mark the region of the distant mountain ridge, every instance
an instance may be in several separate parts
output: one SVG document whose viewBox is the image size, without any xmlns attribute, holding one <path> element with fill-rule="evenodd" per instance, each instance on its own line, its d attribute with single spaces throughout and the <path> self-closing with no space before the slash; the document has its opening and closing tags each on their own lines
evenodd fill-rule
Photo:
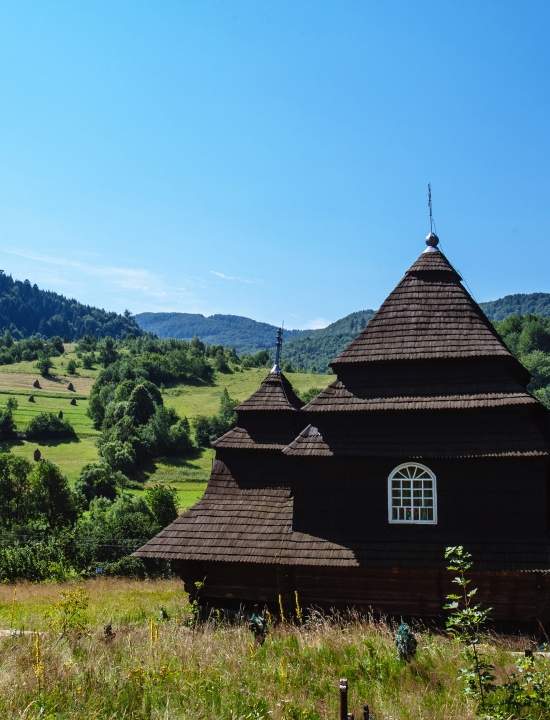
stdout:
<svg viewBox="0 0 550 720">
<path fill-rule="evenodd" d="M 189 339 L 195 336 L 208 343 L 233 347 L 240 353 L 252 353 L 264 349 L 272 350 L 277 328 L 272 325 L 236 315 L 214 315 L 207 317 L 203 315 L 184 313 L 142 313 L 135 316 L 137 323 L 143 330 L 165 337 Z M 319 330 L 285 330 L 284 361 L 297 368 L 322 372 L 327 370 L 329 362 L 361 331 L 374 314 L 374 310 L 368 309 L 352 313 Z M 535 314 L 550 317 L 550 293 L 510 294 L 502 298 L 480 304 L 491 321 L 498 321 L 515 314 Z"/>
<path fill-rule="evenodd" d="M 190 339 L 197 337 L 207 344 L 222 345 L 235 348 L 238 353 L 252 353 L 265 349 L 271 349 L 275 341 L 276 327 L 270 324 L 235 315 L 216 314 L 211 316 L 205 316 L 201 314 L 181 313 L 174 312 L 156 313 L 146 312 L 135 315 L 136 321 L 142 330 L 155 334 L 162 338 Z M 284 330 L 284 337 L 287 342 L 305 331 L 299 330 Z"/>
</svg>

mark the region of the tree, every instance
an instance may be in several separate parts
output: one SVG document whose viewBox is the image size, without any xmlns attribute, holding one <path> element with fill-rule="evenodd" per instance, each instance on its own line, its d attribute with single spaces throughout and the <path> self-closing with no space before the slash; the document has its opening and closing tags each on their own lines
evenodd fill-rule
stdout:
<svg viewBox="0 0 550 720">
<path fill-rule="evenodd" d="M 0 527 L 8 527 L 20 525 L 27 522 L 32 512 L 32 504 L 30 490 L 29 475 L 31 467 L 30 463 L 22 458 L 18 458 L 8 453 L 0 453 Z"/>
<path fill-rule="evenodd" d="M 74 359 L 70 359 L 67 364 L 67 373 L 71 375 L 75 375 L 77 370 L 77 365 Z"/>
<path fill-rule="evenodd" d="M 152 417 L 155 411 L 155 404 L 145 385 L 141 384 L 136 386 L 130 395 L 128 402 L 128 414 L 137 425 L 144 425 Z"/>
<path fill-rule="evenodd" d="M 211 418 L 202 415 L 196 417 L 194 422 L 195 428 L 195 436 L 196 442 L 199 447 L 209 447 L 212 430 Z"/>
<path fill-rule="evenodd" d="M 70 488 L 67 480 L 58 467 L 47 460 L 41 460 L 33 466 L 29 478 L 31 489 L 31 494 L 34 504 L 40 515 L 44 517 L 51 528 L 74 523 L 77 516 L 77 506 L 76 499 Z"/>
<path fill-rule="evenodd" d="M 84 496 L 88 505 L 95 497 L 104 497 L 114 501 L 117 495 L 117 488 L 127 479 L 119 472 L 115 472 L 104 462 L 91 463 L 84 466 L 75 485 L 75 492 L 80 493 Z"/>
<path fill-rule="evenodd" d="M 99 348 L 99 355 L 100 361 L 104 367 L 107 367 L 113 363 L 118 359 L 119 355 L 115 345 L 115 342 L 112 337 L 106 337 L 101 341 Z"/>
<path fill-rule="evenodd" d="M 53 367 L 52 359 L 44 355 L 39 357 L 36 363 L 36 367 L 40 373 L 44 377 L 49 377 L 50 371 Z"/>
<path fill-rule="evenodd" d="M 160 526 L 164 527 L 172 522 L 178 516 L 176 503 L 177 495 L 174 488 L 157 484 L 148 489 L 146 493 L 147 501 L 152 512 Z"/>
<path fill-rule="evenodd" d="M 113 471 L 119 471 L 125 474 L 130 474 L 135 467 L 136 461 L 136 455 L 132 445 L 128 442 L 123 442 L 114 440 L 109 442 L 100 443 L 99 450 L 101 456 L 107 466 Z"/>
<path fill-rule="evenodd" d="M 6 439 L 14 437 L 16 433 L 16 425 L 14 421 L 12 412 L 10 408 L 6 407 L 0 409 L 0 439 Z"/>
</svg>

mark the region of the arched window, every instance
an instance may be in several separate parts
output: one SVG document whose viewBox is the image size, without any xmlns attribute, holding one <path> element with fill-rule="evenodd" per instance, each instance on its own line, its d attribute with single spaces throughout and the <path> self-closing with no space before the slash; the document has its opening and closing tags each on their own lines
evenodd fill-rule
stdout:
<svg viewBox="0 0 550 720">
<path fill-rule="evenodd" d="M 395 468 L 388 477 L 388 519 L 390 523 L 437 524 L 437 507 L 436 476 L 429 468 L 418 463 L 405 463 Z"/>
</svg>

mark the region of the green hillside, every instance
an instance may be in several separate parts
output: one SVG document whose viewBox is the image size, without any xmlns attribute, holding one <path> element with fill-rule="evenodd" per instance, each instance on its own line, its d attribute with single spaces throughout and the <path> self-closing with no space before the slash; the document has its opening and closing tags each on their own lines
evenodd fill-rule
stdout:
<svg viewBox="0 0 550 720">
<path fill-rule="evenodd" d="M 502 320 L 512 315 L 524 315 L 533 314 L 546 317 L 550 316 L 550 293 L 530 293 L 528 294 L 514 294 L 492 301 L 481 303 L 481 306 L 488 317 L 493 321 L 497 321 Z"/>
<path fill-rule="evenodd" d="M 37 334 L 47 337 L 58 336 L 66 340 L 73 340 L 87 334 L 99 337 L 124 337 L 138 335 L 142 332 L 128 312 L 123 315 L 86 305 L 55 292 L 42 290 L 28 280 L 23 281 L 15 280 L 0 270 L 0 332 L 8 330 L 16 337 L 27 337 Z"/>
<path fill-rule="evenodd" d="M 218 315 L 206 316 L 197 314 L 170 312 L 172 313 L 140 313 L 135 316 L 136 321 L 143 331 L 152 333 L 161 338 L 173 338 L 190 340 L 196 336 L 209 345 L 221 345 L 234 348 L 239 354 L 250 353 L 272 348 L 276 336 L 277 328 L 270 324 L 235 315 Z M 284 330 L 284 336 L 287 341 L 299 335 L 304 331 L 296 330 Z"/>
<path fill-rule="evenodd" d="M 53 378 L 46 379 L 39 376 L 32 361 L 0 366 L 0 408 L 5 407 L 9 397 L 18 401 L 14 416 L 18 431 L 24 431 L 32 417 L 43 412 L 63 413 L 64 418 L 70 422 L 76 433 L 76 439 L 60 441 L 38 441 L 18 440 L 4 444 L 11 452 L 32 462 L 34 452 L 38 447 L 43 458 L 50 460 L 59 466 L 72 483 L 76 481 L 83 466 L 99 459 L 96 444 L 99 434 L 88 415 L 88 395 L 99 370 L 97 365 L 87 370 L 79 367 L 77 376 L 64 375 L 68 361 L 76 358 L 73 345 L 68 344 L 64 354 L 54 359 Z M 254 368 L 227 374 L 217 373 L 211 385 L 179 385 L 163 391 L 166 406 L 175 408 L 179 415 L 190 418 L 191 423 L 197 415 L 217 413 L 224 387 L 235 400 L 243 400 L 253 393 L 267 373 L 267 369 Z M 209 475 L 213 456 L 212 449 L 199 449 L 188 458 L 160 458 L 143 475 L 141 482 L 132 482 L 131 491 L 140 494 L 144 488 L 158 482 L 177 488 L 179 507 L 184 508 L 190 506 L 202 495 Z M 312 388 L 321 388 L 329 382 L 331 377 L 306 373 L 291 373 L 289 376 L 299 393 Z M 68 381 L 75 385 L 75 393 L 67 390 Z M 33 388 L 33 382 L 38 378 L 42 389 Z M 76 398 L 76 406 L 70 404 L 71 398 Z M 35 402 L 28 402 L 32 394 Z"/>
</svg>

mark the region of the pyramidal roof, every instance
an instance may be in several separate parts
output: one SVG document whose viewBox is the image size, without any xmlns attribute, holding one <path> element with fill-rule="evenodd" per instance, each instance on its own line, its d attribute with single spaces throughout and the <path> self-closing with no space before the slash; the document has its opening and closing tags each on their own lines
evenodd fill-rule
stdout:
<svg viewBox="0 0 550 720">
<path fill-rule="evenodd" d="M 421 360 L 425 359 L 512 356 L 481 309 L 462 284 L 461 277 L 437 246 L 438 238 L 431 234 L 426 241 L 428 246 L 408 270 L 403 278 L 358 337 L 332 362 L 334 366 L 349 364 L 401 360 Z"/>
<path fill-rule="evenodd" d="M 237 412 L 246 411 L 294 411 L 298 410 L 302 407 L 303 403 L 294 391 L 291 384 L 282 372 L 273 369 L 263 381 L 258 389 L 246 400 L 239 404 L 236 408 Z"/>
</svg>

